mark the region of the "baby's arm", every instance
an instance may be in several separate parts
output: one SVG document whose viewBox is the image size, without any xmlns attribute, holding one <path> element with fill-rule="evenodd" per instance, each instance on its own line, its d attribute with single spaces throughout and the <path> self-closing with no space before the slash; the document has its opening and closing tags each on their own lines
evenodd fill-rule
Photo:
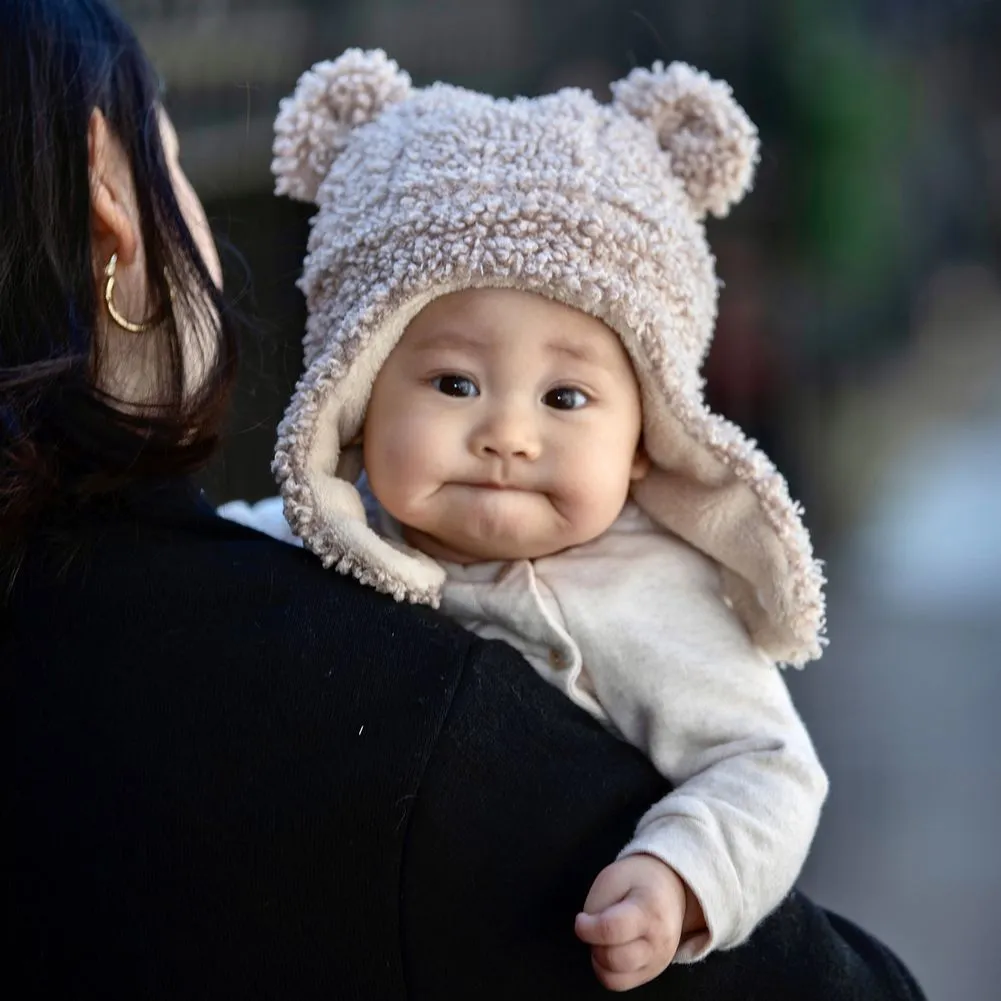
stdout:
<svg viewBox="0 0 1001 1001">
<path fill-rule="evenodd" d="M 792 888 L 812 841 L 828 782 L 777 668 L 753 647 L 744 629 L 719 595 L 717 571 L 707 559 L 677 541 L 643 534 L 616 539 L 610 553 L 584 550 L 549 582 L 581 651 L 599 702 L 626 739 L 643 750 L 677 788 L 647 812 L 619 859 L 648 855 L 660 860 L 690 889 L 703 911 L 705 927 L 682 940 L 676 959 L 691 962 L 713 949 L 737 946 Z"/>
<path fill-rule="evenodd" d="M 646 812 L 620 859 L 642 852 L 660 859 L 683 879 L 702 905 L 706 930 L 683 942 L 676 958 L 691 962 L 712 949 L 735 947 L 786 896 L 799 874 L 814 835 L 828 782 L 776 668 L 767 666 L 764 671 L 732 662 L 717 666 L 703 665 L 706 677 L 700 686 L 695 669 L 690 677 L 678 679 L 673 703 L 665 699 L 610 708 L 610 715 L 633 721 L 626 736 L 633 742 L 645 741 L 645 749 L 658 769 L 676 784 L 676 789 Z"/>
</svg>

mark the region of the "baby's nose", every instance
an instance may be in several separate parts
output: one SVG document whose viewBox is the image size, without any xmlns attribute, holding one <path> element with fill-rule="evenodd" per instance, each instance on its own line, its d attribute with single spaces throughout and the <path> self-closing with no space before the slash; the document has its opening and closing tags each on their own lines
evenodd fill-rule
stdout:
<svg viewBox="0 0 1001 1001">
<path fill-rule="evenodd" d="M 474 434 L 472 443 L 474 452 L 484 458 L 496 457 L 506 460 L 516 458 L 531 460 L 537 459 L 541 451 L 541 442 L 536 423 L 530 416 L 520 413 L 513 408 L 505 408 L 494 413 L 481 423 Z"/>
</svg>

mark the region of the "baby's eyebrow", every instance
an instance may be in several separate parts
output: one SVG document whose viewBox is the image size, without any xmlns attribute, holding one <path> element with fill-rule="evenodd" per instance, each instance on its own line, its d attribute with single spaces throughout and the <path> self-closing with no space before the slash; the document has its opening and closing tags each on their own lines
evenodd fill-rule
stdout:
<svg viewBox="0 0 1001 1001">
<path fill-rule="evenodd" d="M 601 352 L 584 343 L 575 340 L 563 338 L 549 340 L 546 347 L 553 353 L 560 354 L 591 365 L 602 366 L 605 360 L 601 357 Z"/>
<path fill-rule="evenodd" d="M 481 350 L 485 346 L 477 339 L 458 331 L 442 331 L 422 339 L 416 344 L 414 349 L 420 352 L 447 349 L 470 350 Z"/>
<path fill-rule="evenodd" d="M 422 339 L 414 346 L 414 350 L 421 352 L 448 350 L 460 350 L 482 352 L 498 345 L 490 339 L 484 340 L 459 330 L 441 330 Z M 600 350 L 591 345 L 572 338 L 558 336 L 545 339 L 545 348 L 551 353 L 574 359 L 583 363 L 601 367 L 606 365 L 607 359 Z"/>
</svg>

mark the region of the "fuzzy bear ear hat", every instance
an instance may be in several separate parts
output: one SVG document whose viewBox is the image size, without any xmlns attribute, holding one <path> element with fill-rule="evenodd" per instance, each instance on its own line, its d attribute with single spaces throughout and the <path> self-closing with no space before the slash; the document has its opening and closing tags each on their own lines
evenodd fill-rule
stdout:
<svg viewBox="0 0 1001 1001">
<path fill-rule="evenodd" d="M 710 556 L 721 568 L 725 594 L 759 646 L 777 662 L 801 665 L 820 655 L 824 625 L 823 579 L 797 506 L 771 463 L 739 429 L 705 408 L 699 369 L 712 337 L 718 285 L 702 222 L 707 213 L 724 216 L 749 188 L 757 155 L 757 132 L 725 84 L 680 63 L 635 70 L 613 87 L 613 103 L 600 106 L 589 93 L 572 88 L 534 99 L 502 100 L 439 83 L 421 90 L 384 53 L 355 50 L 311 68 L 279 107 L 273 163 L 277 193 L 317 204 L 300 286 L 307 298 L 306 368 L 281 424 L 273 467 L 290 527 L 324 563 L 398 598 L 437 605 L 445 574 L 439 564 L 422 554 L 395 547 L 371 530 L 356 482 L 361 470 L 359 434 L 376 374 L 414 316 L 436 297 L 469 287 L 503 286 L 536 292 L 592 314 L 621 336 L 643 390 L 644 445 L 654 468 L 633 490 L 634 499 L 656 522 Z"/>
</svg>

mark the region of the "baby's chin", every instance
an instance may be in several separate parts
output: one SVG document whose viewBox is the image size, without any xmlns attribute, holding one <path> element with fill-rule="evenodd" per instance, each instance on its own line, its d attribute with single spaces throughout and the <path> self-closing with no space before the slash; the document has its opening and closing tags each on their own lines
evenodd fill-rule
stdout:
<svg viewBox="0 0 1001 1001">
<path fill-rule="evenodd" d="M 408 544 L 434 558 L 446 562 L 464 564 L 518 560 L 534 560 L 555 554 L 575 544 L 551 538 L 531 538 L 506 536 L 502 534 L 484 536 L 444 531 L 426 532 L 407 527 L 403 534 Z"/>
<path fill-rule="evenodd" d="M 490 562 L 506 562 L 516 560 L 537 560 L 552 556 L 591 541 L 602 533 L 588 533 L 558 532 L 533 536 L 525 534 L 494 532 L 479 534 L 451 531 L 450 527 L 432 534 L 406 529 L 403 535 L 409 544 L 438 560 L 462 565 Z"/>
</svg>

